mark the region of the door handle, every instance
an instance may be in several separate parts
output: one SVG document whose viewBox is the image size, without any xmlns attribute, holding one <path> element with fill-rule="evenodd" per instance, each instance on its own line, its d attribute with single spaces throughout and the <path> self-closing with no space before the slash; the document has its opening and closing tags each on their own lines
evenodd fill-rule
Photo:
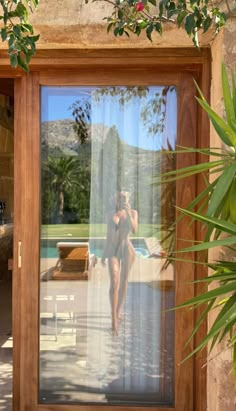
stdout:
<svg viewBox="0 0 236 411">
<path fill-rule="evenodd" d="M 21 268 L 22 264 L 21 248 L 22 244 L 21 241 L 18 241 L 18 268 Z"/>
</svg>

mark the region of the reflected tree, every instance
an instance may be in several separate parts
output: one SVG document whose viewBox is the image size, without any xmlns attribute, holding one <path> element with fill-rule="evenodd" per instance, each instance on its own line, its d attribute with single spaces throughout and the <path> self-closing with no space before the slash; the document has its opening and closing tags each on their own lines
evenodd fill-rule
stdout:
<svg viewBox="0 0 236 411">
<path fill-rule="evenodd" d="M 86 157 L 86 161 L 80 156 L 63 156 L 58 156 L 60 157 L 49 156 L 44 162 L 42 169 L 42 184 L 44 188 L 42 194 L 42 204 L 41 211 L 43 224 L 50 224 L 55 223 L 59 224 L 64 223 L 88 223 L 89 219 L 90 180 L 91 170 L 91 165 Z M 84 156 L 84 151 L 82 155 Z"/>
<path fill-rule="evenodd" d="M 164 131 L 167 105 L 167 98 L 168 92 L 176 91 L 174 86 L 166 86 L 160 87 L 158 91 L 152 96 L 148 96 L 150 91 L 149 87 L 140 86 L 128 87 L 116 86 L 111 87 L 102 87 L 98 88 L 92 92 L 92 97 L 95 102 L 100 103 L 104 97 L 114 97 L 121 107 L 125 107 L 131 101 L 134 99 L 144 100 L 144 104 L 140 114 L 140 118 L 147 130 L 149 135 L 153 137 Z M 81 144 L 85 144 L 89 140 L 91 129 L 91 97 L 87 97 L 76 101 L 70 108 L 75 121 L 74 129 L 78 137 L 78 139 Z"/>
<path fill-rule="evenodd" d="M 78 137 L 78 139 L 81 144 L 85 144 L 88 140 L 90 135 L 91 121 L 91 104 L 90 97 L 86 98 L 84 98 L 73 103 L 71 107 L 68 109 L 72 110 L 72 114 L 74 118 L 75 122 L 73 128 Z"/>
<path fill-rule="evenodd" d="M 77 162 L 75 157 L 68 157 L 62 156 L 58 158 L 52 157 L 48 157 L 48 161 L 46 164 L 46 169 L 48 170 L 50 181 L 51 186 L 55 189 L 57 198 L 57 202 L 56 206 L 57 210 L 57 223 L 63 223 L 64 211 L 64 206 L 65 194 L 72 190 L 75 185 L 78 185 L 78 179 Z"/>
</svg>

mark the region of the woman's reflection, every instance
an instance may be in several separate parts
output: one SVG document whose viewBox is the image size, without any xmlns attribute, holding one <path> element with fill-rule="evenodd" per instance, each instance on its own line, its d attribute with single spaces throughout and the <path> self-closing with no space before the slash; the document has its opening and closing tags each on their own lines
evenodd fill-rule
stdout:
<svg viewBox="0 0 236 411">
<path fill-rule="evenodd" d="M 102 259 L 102 264 L 105 265 L 105 260 L 107 257 L 110 277 L 110 293 L 109 291 L 112 316 L 112 327 L 114 334 L 118 335 L 118 322 L 121 317 L 121 310 L 126 295 L 128 283 L 128 275 L 135 258 L 135 251 L 129 237 L 130 232 L 134 233 L 137 232 L 138 224 L 138 211 L 131 209 L 128 192 L 124 191 L 120 191 L 116 196 L 116 206 L 114 211 L 108 215 L 107 224 L 107 235 L 106 244 Z"/>
</svg>

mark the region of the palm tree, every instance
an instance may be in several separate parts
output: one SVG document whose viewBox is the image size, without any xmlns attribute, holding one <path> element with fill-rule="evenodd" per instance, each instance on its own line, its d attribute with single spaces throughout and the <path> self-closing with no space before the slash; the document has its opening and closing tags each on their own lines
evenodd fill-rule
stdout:
<svg viewBox="0 0 236 411">
<path fill-rule="evenodd" d="M 64 156 L 58 157 L 51 157 L 51 155 L 48 159 L 47 166 L 46 166 L 50 176 L 51 184 L 56 189 L 57 197 L 57 223 L 60 224 L 63 222 L 64 208 L 64 201 L 65 193 L 70 192 L 74 185 L 78 185 L 77 161 L 77 157 L 68 157 Z"/>
</svg>

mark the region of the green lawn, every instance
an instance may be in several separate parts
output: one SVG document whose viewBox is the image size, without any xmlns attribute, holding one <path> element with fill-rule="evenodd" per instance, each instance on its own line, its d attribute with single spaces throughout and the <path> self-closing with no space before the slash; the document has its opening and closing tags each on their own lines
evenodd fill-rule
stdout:
<svg viewBox="0 0 236 411">
<path fill-rule="evenodd" d="M 87 225 L 89 224 L 60 224 L 56 225 L 43 225 L 41 231 L 41 238 L 59 238 L 74 237 L 78 238 L 101 237 L 106 237 L 106 224 Z M 149 237 L 153 236 L 158 237 L 160 236 L 160 232 L 159 225 L 145 224 L 140 224 L 139 227 L 138 232 L 131 236 L 136 237 Z"/>
</svg>

